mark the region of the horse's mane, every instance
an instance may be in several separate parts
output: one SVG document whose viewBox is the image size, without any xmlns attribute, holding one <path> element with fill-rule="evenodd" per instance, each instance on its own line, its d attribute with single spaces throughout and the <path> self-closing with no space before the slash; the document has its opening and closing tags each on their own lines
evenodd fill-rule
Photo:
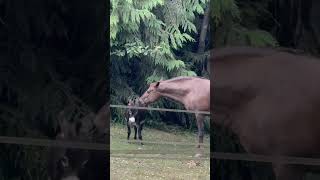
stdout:
<svg viewBox="0 0 320 180">
<path fill-rule="evenodd" d="M 178 76 L 180 77 L 176 77 L 171 79 L 164 80 L 167 82 L 171 82 L 182 81 L 192 80 L 196 78 L 201 79 L 206 79 L 206 78 L 198 76 Z"/>
<path fill-rule="evenodd" d="M 261 57 L 273 55 L 277 53 L 283 52 L 293 54 L 304 54 L 304 52 L 302 51 L 297 50 L 289 48 L 282 48 L 284 47 L 276 48 L 264 48 L 252 47 L 244 46 L 242 47 L 232 47 L 218 48 L 211 50 L 210 57 L 210 59 L 214 59 L 214 61 L 219 61 L 225 59 L 232 58 L 230 57 L 243 58 L 248 58 Z"/>
</svg>

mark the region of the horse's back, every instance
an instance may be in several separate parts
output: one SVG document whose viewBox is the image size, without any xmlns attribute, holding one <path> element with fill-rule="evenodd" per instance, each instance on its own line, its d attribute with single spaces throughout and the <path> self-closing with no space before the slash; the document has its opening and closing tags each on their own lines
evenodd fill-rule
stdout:
<svg viewBox="0 0 320 180">
<path fill-rule="evenodd" d="M 259 69 L 251 72 L 256 74 L 251 74 L 252 78 L 261 79 L 260 83 L 263 88 L 268 89 L 272 89 L 278 93 L 282 93 L 283 96 L 290 95 L 295 95 L 296 97 L 291 98 L 305 98 L 305 99 L 309 96 L 314 96 L 311 98 L 315 98 L 319 96 L 320 88 L 320 81 L 316 78 L 320 73 L 320 60 L 313 58 L 305 56 L 299 56 L 288 53 L 280 53 L 269 57 L 265 57 L 260 59 L 256 66 L 252 65 L 252 69 Z"/>
<path fill-rule="evenodd" d="M 236 54 L 241 52 L 233 52 L 228 57 L 228 52 L 224 51 L 225 55 L 220 55 L 231 59 L 225 59 L 227 63 L 223 63 L 224 60 L 216 61 L 213 58 L 213 69 L 214 76 L 213 81 L 215 88 L 220 89 L 216 86 L 231 88 L 233 94 L 238 90 L 252 95 L 245 101 L 239 103 L 237 113 L 231 109 L 229 113 L 233 115 L 232 123 L 237 123 L 236 131 L 241 134 L 242 142 L 250 152 L 258 152 L 289 154 L 299 154 L 299 155 L 320 153 L 320 143 L 318 140 L 320 136 L 320 81 L 316 78 L 320 73 L 320 60 L 304 55 L 299 55 L 287 52 L 269 50 L 269 52 L 265 51 L 256 56 L 249 56 L 243 59 L 238 60 Z M 244 52 L 241 54 L 251 54 Z M 258 52 L 251 52 L 253 54 Z"/>
<path fill-rule="evenodd" d="M 250 54 L 250 52 L 245 52 L 237 51 L 235 52 L 231 51 L 230 54 L 235 56 L 228 56 L 227 51 L 222 51 L 221 56 L 225 57 L 229 57 L 229 59 L 219 61 L 211 60 L 214 62 L 211 64 L 213 71 L 211 78 L 217 87 L 220 83 L 224 85 L 229 82 L 233 84 L 248 83 L 251 81 L 256 85 L 260 85 L 265 87 L 255 87 L 258 88 L 271 88 L 275 87 L 281 90 L 280 87 L 289 86 L 293 88 L 301 86 L 308 86 L 312 89 L 320 89 L 320 84 L 316 78 L 320 73 L 320 60 L 315 58 L 304 55 L 298 55 L 283 51 L 277 51 L 270 49 L 270 53 L 263 53 L 269 50 L 263 49 L 260 56 L 253 57 L 237 58 L 237 53 L 242 54 Z M 254 50 L 252 54 L 256 53 Z"/>
</svg>

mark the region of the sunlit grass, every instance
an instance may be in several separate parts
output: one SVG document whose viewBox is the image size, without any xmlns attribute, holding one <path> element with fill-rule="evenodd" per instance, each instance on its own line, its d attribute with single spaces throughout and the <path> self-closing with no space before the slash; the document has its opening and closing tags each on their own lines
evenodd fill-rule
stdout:
<svg viewBox="0 0 320 180">
<path fill-rule="evenodd" d="M 126 127 L 118 125 L 111 125 L 111 153 L 117 153 L 117 150 L 152 150 L 156 154 L 140 154 L 135 156 L 142 157 L 158 157 L 159 159 L 128 158 L 118 157 L 111 157 L 111 180 L 133 180 L 156 179 L 183 180 L 188 179 L 196 180 L 198 179 L 203 180 L 210 179 L 210 160 L 185 159 L 187 160 L 181 159 L 177 160 L 173 159 L 165 159 L 165 157 L 192 158 L 196 152 L 195 145 L 163 145 L 146 144 L 142 146 L 137 144 L 126 142 Z M 171 133 L 153 129 L 145 128 L 143 131 L 143 137 L 145 141 L 162 141 L 173 142 L 196 143 L 196 134 L 188 132 L 176 130 Z M 205 155 L 208 159 L 209 147 L 204 148 Z M 205 136 L 205 144 L 209 144 L 209 136 Z M 166 154 L 167 151 L 173 152 L 178 154 Z M 132 134 L 132 140 L 133 138 L 133 132 Z"/>
</svg>

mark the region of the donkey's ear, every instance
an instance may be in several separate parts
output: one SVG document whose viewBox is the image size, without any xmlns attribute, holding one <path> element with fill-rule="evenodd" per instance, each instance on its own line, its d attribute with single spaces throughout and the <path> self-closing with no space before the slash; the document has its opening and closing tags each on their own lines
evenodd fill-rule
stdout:
<svg viewBox="0 0 320 180">
<path fill-rule="evenodd" d="M 158 81 L 155 86 L 156 87 L 158 87 L 160 83 L 160 81 Z"/>
</svg>

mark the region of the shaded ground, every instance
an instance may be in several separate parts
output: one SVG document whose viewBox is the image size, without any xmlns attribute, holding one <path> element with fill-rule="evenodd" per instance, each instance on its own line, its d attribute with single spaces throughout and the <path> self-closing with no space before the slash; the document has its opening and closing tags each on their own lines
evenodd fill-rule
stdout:
<svg viewBox="0 0 320 180">
<path fill-rule="evenodd" d="M 150 144 L 146 144 L 142 146 L 133 143 L 129 144 L 126 140 L 126 127 L 118 125 L 111 125 L 111 152 L 112 154 L 110 160 L 111 165 L 110 169 L 111 169 L 110 175 L 112 180 L 136 180 L 153 179 L 158 180 L 162 179 L 171 180 L 205 180 L 210 179 L 210 159 L 198 160 L 192 158 L 195 153 L 195 145 L 168 145 L 164 144 L 158 145 Z M 194 133 L 187 132 L 179 130 L 173 130 L 172 133 L 162 131 L 153 129 L 145 128 L 143 131 L 143 137 L 145 141 L 159 141 L 189 143 L 196 143 L 196 137 Z M 203 158 L 209 158 L 209 146 L 204 149 L 205 154 Z M 209 144 L 209 136 L 205 135 L 205 144 Z M 131 158 L 117 157 L 113 156 L 125 156 Z M 182 158 L 180 159 L 165 159 L 167 158 Z M 127 150 L 127 153 L 122 151 Z M 187 159 L 181 159 L 183 158 L 189 158 Z"/>
</svg>

